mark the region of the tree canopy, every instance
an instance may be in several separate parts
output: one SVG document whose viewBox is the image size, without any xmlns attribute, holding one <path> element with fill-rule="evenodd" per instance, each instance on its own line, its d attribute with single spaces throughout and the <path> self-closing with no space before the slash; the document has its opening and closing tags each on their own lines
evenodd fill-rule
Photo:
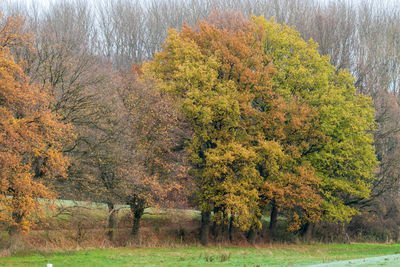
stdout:
<svg viewBox="0 0 400 267">
<path fill-rule="evenodd" d="M 317 50 L 317 44 L 312 40 L 305 42 L 294 29 L 278 23 L 273 20 L 268 21 L 262 17 L 253 17 L 253 22 L 265 29 L 267 37 L 264 41 L 266 54 L 271 55 L 273 64 L 277 71 L 273 79 L 275 90 L 286 98 L 301 97 L 318 115 L 316 129 L 324 137 L 303 152 L 304 159 L 312 165 L 318 177 L 322 179 L 319 185 L 321 194 L 324 199 L 323 205 L 326 218 L 341 221 L 347 221 L 358 211 L 349 204 L 355 199 L 368 197 L 376 166 L 376 158 L 374 149 L 372 132 L 374 128 L 374 110 L 371 99 L 365 95 L 356 93 L 354 85 L 354 80 L 346 69 L 337 72 L 334 66 L 330 64 L 328 56 L 320 56 Z"/>
<path fill-rule="evenodd" d="M 298 229 L 301 223 L 317 221 L 322 218 L 339 221 L 348 221 L 357 211 L 350 204 L 352 199 L 368 196 L 376 162 L 372 142 L 374 111 L 369 98 L 356 93 L 351 76 L 347 71 L 336 72 L 326 56 L 320 56 L 313 41 L 305 42 L 297 32 L 289 27 L 257 16 L 248 21 L 236 13 L 226 15 L 233 17 L 225 21 L 218 21 L 218 16 L 200 23 L 197 30 L 185 25 L 181 32 L 171 29 L 161 52 L 156 54 L 153 60 L 145 65 L 145 70 L 151 77 L 155 77 L 162 89 L 174 95 L 181 104 L 181 110 L 191 123 L 194 133 L 188 145 L 193 169 L 199 185 L 199 207 L 204 212 L 214 211 L 214 221 L 227 224 L 229 217 L 235 226 L 248 231 L 251 227 L 259 228 L 262 211 L 269 205 L 272 211 L 284 210 L 292 222 L 291 229 Z"/>
<path fill-rule="evenodd" d="M 40 216 L 40 208 L 44 203 L 39 201 L 38 198 L 51 199 L 56 195 L 47 185 L 49 180 L 59 177 L 65 177 L 68 164 L 67 158 L 63 155 L 62 150 L 66 140 L 71 137 L 70 127 L 66 124 L 60 122 L 57 117 L 50 109 L 50 98 L 46 90 L 30 83 L 20 65 L 15 62 L 9 51 L 10 47 L 18 45 L 21 41 L 26 41 L 25 36 L 19 34 L 20 17 L 11 17 L 1 26 L 0 47 L 0 173 L 0 220 L 7 223 L 11 234 L 22 232 L 29 230 L 32 224 L 32 215 Z"/>
</svg>

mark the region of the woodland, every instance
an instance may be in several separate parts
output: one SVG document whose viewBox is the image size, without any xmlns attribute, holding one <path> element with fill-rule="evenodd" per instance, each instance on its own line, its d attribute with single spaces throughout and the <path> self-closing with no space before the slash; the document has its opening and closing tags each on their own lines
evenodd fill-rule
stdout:
<svg viewBox="0 0 400 267">
<path fill-rule="evenodd" d="M 400 7 L 389 1 L 245 0 L 104 0 L 100 1 L 58 0 L 46 5 L 40 2 L 1 1 L 0 9 L 0 248 L 13 250 L 24 244 L 46 247 L 73 240 L 82 245 L 97 239 L 109 246 L 142 245 L 146 235 L 161 236 L 163 244 L 174 242 L 190 244 L 230 244 L 243 245 L 276 242 L 350 242 L 354 241 L 397 242 L 400 238 L 400 75 Z M 169 214 L 167 220 L 148 219 L 150 211 Z M 69 227 L 75 232 L 65 233 L 62 241 L 57 241 L 60 236 L 50 236 L 50 230 L 61 232 Z M 164 236 L 158 233 L 161 226 L 172 233 Z M 100 219 L 95 210 L 106 210 Z"/>
</svg>

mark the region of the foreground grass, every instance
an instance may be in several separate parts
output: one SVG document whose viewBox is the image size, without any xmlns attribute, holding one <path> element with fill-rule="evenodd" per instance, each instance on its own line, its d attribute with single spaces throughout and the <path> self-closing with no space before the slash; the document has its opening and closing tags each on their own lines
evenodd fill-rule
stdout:
<svg viewBox="0 0 400 267">
<path fill-rule="evenodd" d="M 42 253 L 26 256 L 15 256 L 4 258 L 0 258 L 0 266 L 46 266 L 46 263 L 52 263 L 54 267 L 63 266 L 184 266 L 277 266 L 310 265 L 333 261 L 364 258 L 400 253 L 400 244 L 393 244 L 389 245 L 381 244 L 318 244 L 316 245 L 271 245 L 270 247 L 256 248 L 221 247 L 222 248 L 212 247 L 156 248 L 144 248 L 130 249 L 126 248 L 93 250 L 71 251 L 66 252 Z"/>
</svg>

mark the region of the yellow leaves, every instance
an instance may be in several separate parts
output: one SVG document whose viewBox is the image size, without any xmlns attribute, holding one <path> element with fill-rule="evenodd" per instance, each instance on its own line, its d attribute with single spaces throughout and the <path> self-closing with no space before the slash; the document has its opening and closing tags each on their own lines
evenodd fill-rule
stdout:
<svg viewBox="0 0 400 267">
<path fill-rule="evenodd" d="M 348 71 L 342 70 L 336 73 L 335 67 L 330 64 L 328 56 L 320 56 L 316 49 L 318 45 L 312 40 L 305 42 L 296 31 L 285 25 L 280 25 L 273 20 L 267 21 L 264 17 L 252 17 L 252 21 L 264 29 L 266 33 L 264 43 L 267 52 L 271 57 L 272 63 L 276 69 L 276 74 L 273 78 L 273 87 L 288 103 L 289 108 L 282 106 L 285 116 L 283 120 L 286 124 L 279 140 L 284 148 L 284 152 L 291 158 L 293 164 L 300 164 L 308 160 L 317 175 L 322 178 L 320 182 L 314 179 L 308 180 L 319 188 L 303 185 L 305 192 L 313 192 L 324 198 L 324 206 L 326 217 L 347 220 L 354 214 L 355 210 L 345 205 L 343 199 L 362 198 L 368 197 L 370 187 L 376 161 L 372 144 L 373 140 L 370 133 L 374 127 L 373 108 L 369 99 L 365 96 L 356 94 L 352 78 Z M 277 190 L 280 185 L 269 185 L 268 190 Z M 298 171 L 294 172 L 301 177 L 313 177 Z M 297 192 L 292 186 L 287 192 Z M 291 184 L 297 179 L 290 179 Z"/>
<path fill-rule="evenodd" d="M 326 212 L 324 216 L 327 220 L 338 223 L 339 222 L 343 223 L 345 222 L 349 222 L 352 217 L 357 214 L 359 214 L 359 212 L 357 209 L 344 204 L 343 201 L 338 198 L 332 198 L 328 199 L 323 202 L 323 207 Z"/>
<path fill-rule="evenodd" d="M 272 201 L 291 218 L 290 228 L 295 231 L 303 222 L 320 220 L 323 212 L 330 216 L 345 219 L 354 214 L 354 210 L 344 205 L 341 197 L 367 197 L 375 163 L 371 134 L 366 132 L 373 129 L 373 110 L 369 99 L 363 96 L 356 95 L 352 79 L 348 72 L 336 72 L 326 56 L 320 56 L 315 41 L 304 41 L 298 32 L 286 25 L 281 25 L 272 20 L 268 21 L 262 17 L 253 17 L 249 21 L 244 19 L 236 21 L 233 25 L 227 25 L 222 18 L 213 18 L 217 23 L 213 24 L 202 22 L 197 32 L 186 25 L 181 32 L 170 30 L 162 52 L 156 54 L 154 60 L 145 65 L 145 73 L 159 81 L 162 88 L 177 96 L 182 111 L 191 124 L 194 133 L 188 145 L 191 161 L 200 187 L 199 200 L 201 209 L 209 210 L 213 207 L 221 210 L 221 214 L 216 216 L 216 220 L 225 220 L 226 212 L 234 217 L 238 226 L 247 229 L 252 224 L 256 224 L 260 206 Z M 266 203 L 260 203 L 259 195 L 266 199 Z"/>
<path fill-rule="evenodd" d="M 28 41 L 29 38 L 29 34 L 23 31 L 24 22 L 25 22 L 24 18 L 18 15 L 11 16 L 4 18 L 0 11 L 0 50 L 6 47 L 15 46 L 19 46 Z"/>
<path fill-rule="evenodd" d="M 200 208 L 210 210 L 210 204 L 235 218 L 235 224 L 243 229 L 247 229 L 252 225 L 259 225 L 259 191 L 262 176 L 265 180 L 264 190 L 260 193 L 270 199 L 279 198 L 280 204 L 294 206 L 293 202 L 301 197 L 301 191 L 315 193 L 312 189 L 317 181 L 305 178 L 314 174 L 303 170 L 297 170 L 292 166 L 300 156 L 303 148 L 295 149 L 296 145 L 306 143 L 308 136 L 298 137 L 292 133 L 299 133 L 303 130 L 309 134 L 311 127 L 306 124 L 315 117 L 309 114 L 313 111 L 294 100 L 288 104 L 277 92 L 272 91 L 272 76 L 275 72 L 270 63 L 269 55 L 265 54 L 264 39 L 268 36 L 263 25 L 248 21 L 243 27 L 232 30 L 219 29 L 204 22 L 200 26 L 199 32 L 195 32 L 189 27 L 185 27 L 180 35 L 176 30 L 170 30 L 168 38 L 162 52 L 158 53 L 152 62 L 147 63 L 144 68 L 148 75 L 158 79 L 164 89 L 180 97 L 182 110 L 191 123 L 194 133 L 189 146 L 191 162 L 196 168 L 200 189 Z M 304 178 L 304 184 L 296 181 Z M 287 193 L 293 188 L 298 191 Z M 217 221 L 223 218 L 216 216 Z"/>
<path fill-rule="evenodd" d="M 256 156 L 255 152 L 246 148 L 241 144 L 233 142 L 227 144 L 219 143 L 215 149 L 210 149 L 206 152 L 205 159 L 206 165 L 202 171 L 202 182 L 207 189 L 202 192 L 207 201 L 212 201 L 216 207 L 224 207 L 224 211 L 235 217 L 234 224 L 238 227 L 244 230 L 248 230 L 253 223 L 253 216 L 258 210 L 258 194 L 257 187 L 261 180 L 259 175 L 255 168 L 255 162 Z M 215 220 L 222 224 L 222 219 L 216 216 Z"/>
<path fill-rule="evenodd" d="M 38 212 L 42 204 L 36 198 L 53 198 L 54 194 L 38 180 L 52 178 L 58 175 L 64 175 L 68 162 L 64 155 L 60 152 L 64 141 L 69 134 L 69 127 L 58 121 L 55 115 L 51 114 L 49 107 L 49 95 L 34 84 L 30 84 L 22 69 L 12 58 L 8 53 L 7 46 L 16 45 L 24 40 L 26 36 L 19 36 L 21 30 L 14 27 L 21 27 L 20 18 L 9 18 L 2 26 L 0 33 L 0 149 L 0 185 L 1 205 L 6 210 L 0 210 L 0 218 L 13 228 L 23 232 L 29 230 L 32 223 L 31 212 Z"/>
</svg>

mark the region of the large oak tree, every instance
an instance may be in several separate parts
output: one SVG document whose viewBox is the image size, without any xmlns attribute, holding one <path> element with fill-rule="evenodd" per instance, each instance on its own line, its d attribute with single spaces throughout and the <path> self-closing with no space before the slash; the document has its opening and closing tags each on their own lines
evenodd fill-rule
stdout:
<svg viewBox="0 0 400 267">
<path fill-rule="evenodd" d="M 34 221 L 41 213 L 41 208 L 46 202 L 38 199 L 53 199 L 56 194 L 47 186 L 49 180 L 59 177 L 65 177 L 68 161 L 61 151 L 70 135 L 70 127 L 60 121 L 58 117 L 50 110 L 50 104 L 51 98 L 46 89 L 31 83 L 23 71 L 20 65 L 15 62 L 9 49 L 27 41 L 27 36 L 21 33 L 20 27 L 23 23 L 20 17 L 9 17 L 4 20 L 0 27 L 0 158 L 0 220 L 6 223 L 11 235 L 29 231 Z"/>
<path fill-rule="evenodd" d="M 322 218 L 337 221 L 347 221 L 358 211 L 350 205 L 353 199 L 368 197 L 376 160 L 372 146 L 373 110 L 370 100 L 365 96 L 356 94 L 349 72 L 341 71 L 337 74 L 327 58 L 319 55 L 314 42 L 307 43 L 292 29 L 261 17 L 246 20 L 237 14 L 221 14 L 228 17 L 225 21 L 219 16 L 210 16 L 210 22 L 201 22 L 197 31 L 185 25 L 181 33 L 171 29 L 163 49 L 144 69 L 159 81 L 161 87 L 175 96 L 181 103 L 181 110 L 191 123 L 194 133 L 188 147 L 193 168 L 199 187 L 199 205 L 202 212 L 202 241 L 206 244 L 210 210 L 214 212 L 213 220 L 217 224 L 236 226 L 244 230 L 259 228 L 262 209 L 267 206 L 271 207 L 271 231 L 275 228 L 278 211 L 283 210 L 290 219 L 290 229 L 298 229 L 302 223 L 316 222 Z"/>
</svg>

